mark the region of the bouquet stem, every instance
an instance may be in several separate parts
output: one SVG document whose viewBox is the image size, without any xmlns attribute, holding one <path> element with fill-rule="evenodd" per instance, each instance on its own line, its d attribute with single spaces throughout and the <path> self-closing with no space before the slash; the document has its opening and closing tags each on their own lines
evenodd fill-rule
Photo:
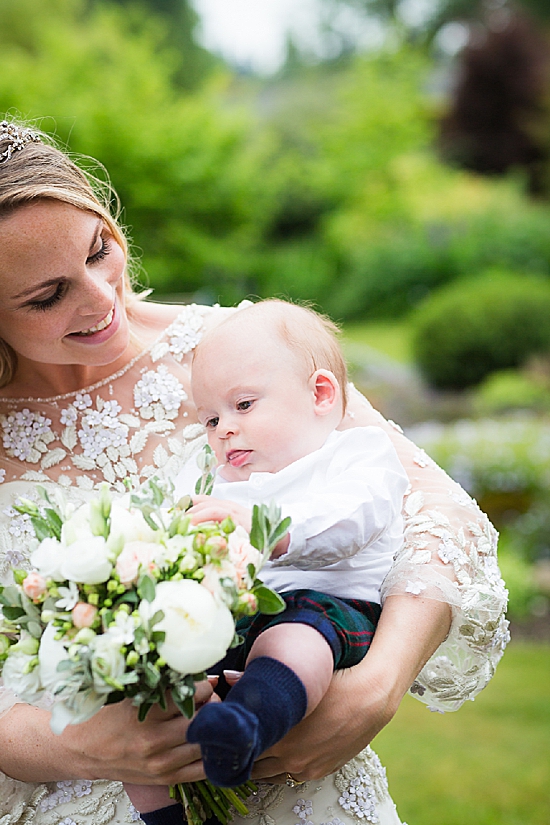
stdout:
<svg viewBox="0 0 550 825">
<path fill-rule="evenodd" d="M 182 783 L 171 787 L 170 792 L 171 797 L 182 803 L 189 825 L 202 825 L 207 818 L 214 817 L 223 825 L 227 825 L 231 820 L 231 809 L 234 808 L 241 816 L 246 816 L 249 812 L 244 802 L 251 794 L 257 790 L 257 786 L 250 781 L 234 789 L 213 786 L 209 781 L 203 780 L 191 783 Z"/>
</svg>

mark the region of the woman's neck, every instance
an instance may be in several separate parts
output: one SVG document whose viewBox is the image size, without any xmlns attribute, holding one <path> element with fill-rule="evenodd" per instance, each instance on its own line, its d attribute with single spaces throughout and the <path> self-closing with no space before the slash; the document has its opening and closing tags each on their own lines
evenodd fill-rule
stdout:
<svg viewBox="0 0 550 825">
<path fill-rule="evenodd" d="M 76 392 L 100 382 L 124 367 L 138 351 L 138 348 L 130 344 L 123 356 L 110 364 L 99 366 L 89 366 L 74 364 L 41 364 L 19 357 L 16 374 L 12 382 L 0 391 L 0 396 L 14 398 L 46 398 Z"/>
<path fill-rule="evenodd" d="M 6 386 L 0 389 L 0 398 L 47 398 L 77 392 L 93 385 L 107 378 L 127 366 L 131 359 L 152 344 L 162 332 L 179 314 L 181 307 L 143 302 L 137 304 L 132 312 L 131 339 L 123 354 L 116 360 L 105 365 L 93 366 L 78 364 L 50 364 L 37 362 L 18 355 L 18 364 L 14 379 Z"/>
</svg>

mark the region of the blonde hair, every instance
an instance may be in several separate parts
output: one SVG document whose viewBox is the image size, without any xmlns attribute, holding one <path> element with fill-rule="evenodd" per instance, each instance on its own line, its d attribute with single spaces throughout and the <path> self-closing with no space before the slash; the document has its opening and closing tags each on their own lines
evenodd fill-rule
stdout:
<svg viewBox="0 0 550 825">
<path fill-rule="evenodd" d="M 273 324 L 274 332 L 288 348 L 303 364 L 308 377 L 321 368 L 333 373 L 340 387 L 342 400 L 342 413 L 346 411 L 348 396 L 347 388 L 348 380 L 346 363 L 339 343 L 340 329 L 328 316 L 319 313 L 305 305 L 300 305 L 277 299 L 266 299 L 239 310 L 208 333 L 202 340 L 207 341 L 211 334 L 215 335 L 217 330 L 226 324 L 234 323 L 240 325 L 247 315 Z M 195 350 L 200 350 L 202 341 Z"/>
<path fill-rule="evenodd" d="M 38 200 L 54 200 L 71 205 L 78 209 L 95 214 L 102 219 L 123 251 L 128 262 L 128 240 L 118 219 L 121 211 L 119 198 L 108 180 L 107 172 L 101 164 L 91 158 L 79 157 L 80 164 L 90 168 L 79 168 L 66 152 L 58 148 L 50 136 L 32 126 L 32 132 L 40 137 L 40 142 L 29 142 L 19 151 L 15 151 L 8 160 L 0 164 L 0 220 L 9 217 L 18 209 Z M 0 387 L 6 386 L 13 379 L 17 365 L 17 356 L 14 350 L 0 338 Z M 127 262 L 125 299 L 128 308 L 140 297 L 133 292 Z M 4 135 L 0 135 L 0 154 L 8 138 Z M 25 124 L 13 122 L 15 127 L 25 128 Z M 98 173 L 105 179 L 100 179 Z"/>
</svg>

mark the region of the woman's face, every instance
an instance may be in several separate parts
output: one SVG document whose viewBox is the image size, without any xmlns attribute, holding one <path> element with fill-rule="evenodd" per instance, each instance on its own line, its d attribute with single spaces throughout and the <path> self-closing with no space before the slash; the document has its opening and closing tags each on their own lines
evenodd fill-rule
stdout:
<svg viewBox="0 0 550 825">
<path fill-rule="evenodd" d="M 125 255 L 108 228 L 97 215 L 54 200 L 40 200 L 18 209 L 8 217 L 0 219 L 0 337 L 12 347 L 18 355 L 36 362 L 50 364 L 81 364 L 87 366 L 104 366 L 116 360 L 126 349 L 129 339 L 128 322 L 124 305 L 124 291 Z"/>
</svg>

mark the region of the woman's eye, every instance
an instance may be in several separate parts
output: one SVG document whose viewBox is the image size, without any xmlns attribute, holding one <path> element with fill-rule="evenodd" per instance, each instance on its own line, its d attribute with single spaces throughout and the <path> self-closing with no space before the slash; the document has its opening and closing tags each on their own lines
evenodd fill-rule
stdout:
<svg viewBox="0 0 550 825">
<path fill-rule="evenodd" d="M 44 311 L 55 305 L 64 295 L 66 291 L 66 284 L 60 283 L 56 288 L 55 292 L 50 296 L 43 299 L 30 301 L 27 306 L 34 310 Z"/>
<path fill-rule="evenodd" d="M 244 401 L 238 402 L 237 406 L 237 410 L 241 411 L 245 411 L 250 409 L 253 405 L 253 401 L 251 400 L 248 400 Z"/>
<path fill-rule="evenodd" d="M 110 241 L 102 237 L 101 238 L 101 246 L 99 250 L 87 258 L 86 262 L 88 265 L 92 265 L 104 259 L 110 254 L 111 250 L 111 245 Z"/>
<path fill-rule="evenodd" d="M 209 419 L 205 422 L 205 427 L 208 428 L 212 428 L 212 429 L 216 428 L 219 422 L 219 418 L 218 417 L 214 417 Z"/>
</svg>

